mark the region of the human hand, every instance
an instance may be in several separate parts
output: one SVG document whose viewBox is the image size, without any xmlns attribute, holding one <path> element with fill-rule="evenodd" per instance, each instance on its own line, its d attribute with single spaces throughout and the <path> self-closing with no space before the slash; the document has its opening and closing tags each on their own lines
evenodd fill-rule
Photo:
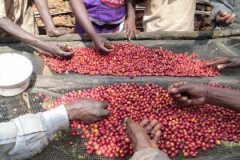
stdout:
<svg viewBox="0 0 240 160">
<path fill-rule="evenodd" d="M 236 68 L 240 67 L 240 56 L 235 56 L 237 57 L 216 57 L 208 60 L 206 63 L 208 66 L 213 66 L 220 70 L 222 70 L 228 68 Z"/>
<path fill-rule="evenodd" d="M 143 149 L 150 148 L 157 148 L 158 150 L 157 141 L 159 140 L 161 132 L 160 129 L 160 124 L 158 124 L 157 120 L 153 120 L 150 122 L 149 123 L 147 119 L 145 119 L 139 124 L 135 122 L 131 119 L 126 117 L 125 122 L 127 129 L 127 133 L 130 140 L 135 150 L 135 151 L 139 151 Z M 151 134 L 151 138 L 150 138 L 148 134 Z"/>
<path fill-rule="evenodd" d="M 125 22 L 125 28 L 124 26 L 125 30 L 126 38 L 128 38 L 128 40 L 131 40 L 132 38 L 136 38 L 139 33 L 140 33 L 140 31 L 136 29 L 135 18 L 131 18 L 129 17 Z"/>
<path fill-rule="evenodd" d="M 68 58 L 72 56 L 73 52 L 72 54 L 72 50 L 68 45 L 64 45 L 56 43 L 49 43 L 45 45 L 48 47 L 44 47 L 47 49 L 44 49 L 50 53 L 47 53 L 43 52 L 43 54 L 48 54 L 49 56 L 49 54 L 56 57 L 60 59 L 64 58 Z"/>
<path fill-rule="evenodd" d="M 178 104 L 183 106 L 190 105 L 198 105 L 202 104 L 206 102 L 206 97 L 208 93 L 208 90 L 206 85 L 201 84 L 197 84 L 185 82 L 178 82 L 173 84 L 168 87 L 168 94 L 173 97 L 173 98 L 177 103 Z"/>
<path fill-rule="evenodd" d="M 78 119 L 85 123 L 92 123 L 102 119 L 103 118 L 109 115 L 109 111 L 105 109 L 107 107 L 107 103 L 106 102 L 98 101 L 87 99 L 81 98 L 83 99 L 78 99 L 74 101 L 64 105 L 68 113 L 69 118 L 70 120 L 77 119 Z"/>
<path fill-rule="evenodd" d="M 216 23 L 222 25 L 226 25 L 224 26 L 232 24 L 236 19 L 236 15 L 231 13 L 224 12 L 220 10 L 220 12 L 219 10 L 216 16 Z"/>
<path fill-rule="evenodd" d="M 103 37 L 99 36 L 95 36 L 97 37 L 93 39 L 93 46 L 99 51 L 101 52 L 99 53 L 105 54 L 109 52 L 113 51 L 113 47 L 108 40 Z"/>
<path fill-rule="evenodd" d="M 53 37 L 59 37 L 67 33 L 66 32 L 64 29 L 60 28 L 52 27 L 53 28 L 48 28 L 46 29 L 47 31 L 48 36 Z"/>
</svg>

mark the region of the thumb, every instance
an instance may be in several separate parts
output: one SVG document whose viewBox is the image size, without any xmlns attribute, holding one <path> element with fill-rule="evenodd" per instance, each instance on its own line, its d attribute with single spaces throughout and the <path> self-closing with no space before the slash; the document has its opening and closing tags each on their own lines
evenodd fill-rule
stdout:
<svg viewBox="0 0 240 160">
<path fill-rule="evenodd" d="M 125 120 L 124 121 L 127 127 L 130 127 L 136 123 L 130 118 L 125 118 Z"/>
</svg>

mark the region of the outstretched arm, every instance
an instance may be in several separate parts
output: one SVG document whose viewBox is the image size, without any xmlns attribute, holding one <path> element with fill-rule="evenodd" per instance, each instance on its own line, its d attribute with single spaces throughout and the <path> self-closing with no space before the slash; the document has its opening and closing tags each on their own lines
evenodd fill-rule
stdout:
<svg viewBox="0 0 240 160">
<path fill-rule="evenodd" d="M 0 136 L 0 159 L 24 159 L 29 158 L 42 151 L 48 144 L 50 140 L 52 140 L 55 133 L 60 130 L 67 129 L 69 125 L 68 115 L 63 105 L 53 110 L 42 113 L 35 114 L 28 114 L 12 120 L 9 122 L 4 123 L 0 123 L 0 129 L 1 127 Z"/>
<path fill-rule="evenodd" d="M 54 37 L 54 36 L 57 37 L 61 36 L 65 34 L 65 31 L 63 30 L 57 29 L 54 24 L 52 18 L 50 14 L 47 0 L 34 0 L 36 6 L 39 12 L 46 27 L 46 29 L 48 33 L 48 35 Z"/>
<path fill-rule="evenodd" d="M 229 68 L 240 68 L 240 56 L 236 56 L 234 57 L 215 57 L 211 59 L 208 60 L 206 64 L 209 66 L 212 66 L 218 69 L 219 70 L 223 70 Z"/>
<path fill-rule="evenodd" d="M 208 86 L 203 84 L 196 83 L 182 82 L 178 82 L 169 86 L 168 91 L 168 92 L 179 105 L 185 105 L 183 106 L 192 105 L 197 105 L 207 103 L 224 107 L 235 111 L 240 112 L 240 101 L 239 99 L 240 95 L 240 91 L 238 90 L 230 89 L 226 89 Z"/>
<path fill-rule="evenodd" d="M 76 17 L 77 22 L 78 22 L 85 31 L 91 38 L 94 43 L 95 46 L 98 50 L 106 52 L 110 52 L 112 48 L 110 47 L 106 47 L 106 43 L 108 43 L 108 41 L 102 37 L 97 34 L 88 16 L 87 10 L 86 9 L 82 1 L 83 0 L 71 0 L 71 5 Z"/>
<path fill-rule="evenodd" d="M 135 18 L 136 19 L 135 13 L 136 1 L 134 0 L 127 0 L 127 18 L 125 22 L 125 27 L 126 37 L 130 40 L 132 38 L 136 38 L 136 37 L 139 33 L 139 32 L 136 28 Z"/>
<path fill-rule="evenodd" d="M 86 99 L 78 99 L 74 101 L 63 106 L 63 105 L 49 111 L 44 112 L 36 114 L 28 114 L 17 118 L 5 123 L 0 123 L 0 159 L 24 159 L 29 158 L 42 151 L 48 144 L 53 138 L 56 132 L 62 130 L 67 129 L 69 125 L 69 120 L 78 119 L 85 123 L 91 123 L 100 120 L 109 114 L 109 113 L 105 108 L 107 104 L 103 102 Z"/>
<path fill-rule="evenodd" d="M 229 109 L 234 110 L 238 112 L 240 112 L 240 101 L 239 99 L 240 95 L 240 91 L 231 89 L 226 89 L 213 87 L 209 87 L 208 90 L 206 98 L 206 102 L 212 104 L 225 107 Z"/>
<path fill-rule="evenodd" d="M 21 28 L 21 27 L 14 23 L 6 17 L 2 17 L 1 19 L 0 17 L 0 28 L 4 31 L 11 35 L 17 39 L 28 44 L 41 49 L 48 52 L 53 54 L 53 55 L 58 57 L 65 56 L 70 56 L 71 54 L 70 52 L 66 52 L 63 50 L 62 49 L 63 46 L 51 43 L 47 43 L 37 38 L 33 35 L 27 32 Z"/>
</svg>

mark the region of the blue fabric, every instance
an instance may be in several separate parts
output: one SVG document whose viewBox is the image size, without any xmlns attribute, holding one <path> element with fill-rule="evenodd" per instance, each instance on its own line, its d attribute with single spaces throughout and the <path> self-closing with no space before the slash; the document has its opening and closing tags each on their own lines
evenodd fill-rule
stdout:
<svg viewBox="0 0 240 160">
<path fill-rule="evenodd" d="M 121 5 L 116 7 L 112 7 L 108 6 L 99 0 L 85 0 L 83 1 L 86 8 L 89 16 L 93 21 L 95 20 L 99 22 L 103 23 L 103 25 L 99 25 L 95 23 L 93 23 L 93 27 L 94 26 L 97 33 L 109 33 L 116 32 L 118 29 L 120 25 L 120 21 L 118 24 L 112 24 L 110 23 L 117 22 L 122 19 L 123 19 L 126 13 L 126 5 L 124 4 Z M 75 32 L 76 32 L 80 34 L 86 33 L 85 32 L 80 25 L 76 22 Z"/>
</svg>

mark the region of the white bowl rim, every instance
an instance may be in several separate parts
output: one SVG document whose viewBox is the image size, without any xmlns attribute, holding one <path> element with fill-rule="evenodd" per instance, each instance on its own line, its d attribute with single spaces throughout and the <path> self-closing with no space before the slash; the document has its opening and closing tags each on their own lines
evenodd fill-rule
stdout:
<svg viewBox="0 0 240 160">
<path fill-rule="evenodd" d="M 29 79 L 33 72 L 33 65 L 31 61 L 26 57 L 20 53 L 14 52 L 9 52 L 5 53 L 0 53 L 0 57 L 3 56 L 9 55 L 21 57 L 21 60 L 23 60 L 25 64 L 26 62 L 28 66 L 28 73 L 25 74 L 27 75 L 23 77 L 17 81 L 13 83 L 14 82 L 10 83 L 0 84 L 1 89 L 2 88 L 6 88 L 11 87 L 18 84 L 22 83 L 28 79 Z"/>
</svg>

